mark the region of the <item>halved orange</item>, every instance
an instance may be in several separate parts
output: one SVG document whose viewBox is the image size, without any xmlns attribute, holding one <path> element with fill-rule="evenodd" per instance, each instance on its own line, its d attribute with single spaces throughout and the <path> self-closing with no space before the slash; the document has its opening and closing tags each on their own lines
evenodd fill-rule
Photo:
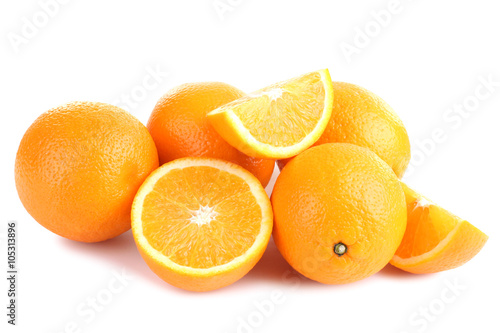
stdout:
<svg viewBox="0 0 500 333">
<path fill-rule="evenodd" d="M 217 159 L 205 158 L 182 158 L 165 164 L 152 173 L 146 180 L 137 193 L 132 208 L 132 227 L 134 239 L 143 258 L 154 273 L 167 282 L 182 289 L 197 291 L 205 291 L 217 289 L 229 285 L 242 277 L 255 265 L 262 255 L 270 238 L 273 218 L 270 201 L 260 182 L 250 172 L 235 164 Z"/>
<path fill-rule="evenodd" d="M 208 113 L 207 117 L 214 128 L 228 143 L 249 156 L 274 159 L 294 156 L 311 146 L 321 135 L 325 129 L 331 116 L 333 101 L 333 89 L 329 71 L 325 69 L 306 74 L 289 80 L 277 83 L 238 99 Z"/>
<path fill-rule="evenodd" d="M 407 220 L 407 228 L 403 240 L 390 263 L 403 270 L 417 274 L 438 272 L 459 267 L 472 259 L 482 248 L 489 237 L 471 224 L 440 207 L 402 183 L 406 198 L 408 219 Z"/>
</svg>

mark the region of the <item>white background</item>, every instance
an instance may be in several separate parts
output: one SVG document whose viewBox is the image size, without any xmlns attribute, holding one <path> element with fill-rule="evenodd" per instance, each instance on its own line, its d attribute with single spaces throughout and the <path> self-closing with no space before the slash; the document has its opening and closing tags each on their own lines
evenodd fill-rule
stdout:
<svg viewBox="0 0 500 333">
<path fill-rule="evenodd" d="M 500 165 L 498 145 L 500 141 L 500 86 L 492 87 L 489 96 L 475 97 L 476 88 L 485 93 L 480 77 L 500 82 L 500 56 L 498 7 L 494 0 L 458 1 L 403 0 L 381 27 L 372 14 L 393 8 L 389 0 L 354 1 L 224 0 L 218 2 L 231 8 L 218 14 L 213 0 L 185 1 L 71 1 L 58 7 L 46 22 L 39 1 L 20 1 L 1 1 L 0 14 L 1 201 L 1 267 L 5 267 L 5 224 L 12 219 L 18 222 L 19 262 L 18 327 L 6 325 L 6 279 L 1 278 L 1 325 L 11 332 L 62 332 L 74 322 L 82 332 L 238 332 L 423 332 L 498 332 L 498 258 Z M 170 286 L 155 276 L 140 258 L 130 232 L 105 243 L 83 244 L 63 239 L 40 227 L 23 208 L 16 194 L 14 179 L 14 156 L 23 133 L 41 112 L 73 100 L 99 101 L 123 105 L 123 94 L 135 94 L 129 111 L 145 123 L 158 97 L 177 84 L 193 81 L 224 81 L 249 92 L 274 82 L 325 67 L 330 69 L 333 80 L 356 83 L 378 93 L 396 110 L 407 127 L 413 147 L 412 168 L 404 180 L 428 197 L 476 225 L 491 237 L 481 253 L 464 267 L 434 275 L 418 276 L 403 273 L 390 266 L 365 281 L 343 286 L 326 286 L 296 276 L 271 243 L 262 260 L 247 276 L 229 287 L 211 293 L 189 293 Z M 122 289 L 109 298 L 108 286 L 124 270 L 128 277 Z M 143 80 L 154 70 L 162 72 L 155 87 L 141 88 Z M 94 296 L 107 303 L 91 316 L 87 303 Z M 465 103 L 470 111 L 461 115 L 448 109 Z M 23 37 L 27 20 L 40 26 Z M 349 44 L 358 52 L 348 57 L 341 50 Z M 446 137 L 433 143 L 429 141 L 436 130 Z M 272 309 L 269 305 L 272 295 L 282 295 Z M 359 30 L 370 29 L 368 40 L 361 38 Z M 449 291 L 449 284 L 459 283 L 459 291 Z M 418 313 L 429 308 L 429 318 Z M 11 40 L 25 38 L 18 46 Z M 266 305 L 260 311 L 255 302 Z M 77 309 L 88 311 L 83 317 Z"/>
</svg>

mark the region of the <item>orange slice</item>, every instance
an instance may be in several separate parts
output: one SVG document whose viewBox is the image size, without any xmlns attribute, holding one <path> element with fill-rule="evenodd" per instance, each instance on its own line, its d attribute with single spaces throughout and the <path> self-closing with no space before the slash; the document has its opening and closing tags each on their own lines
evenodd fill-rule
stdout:
<svg viewBox="0 0 500 333">
<path fill-rule="evenodd" d="M 262 255 L 270 238 L 273 217 L 270 201 L 260 182 L 249 172 L 236 164 L 211 158 L 183 158 L 165 164 L 152 173 L 140 188 L 134 200 L 132 208 L 132 227 L 134 239 L 143 258 L 154 273 L 167 282 L 182 289 L 197 291 L 205 291 L 217 289 L 229 285 L 242 277 L 255 265 Z"/>
<path fill-rule="evenodd" d="M 211 124 L 222 137 L 230 144 L 242 152 L 250 156 L 264 158 L 287 158 L 296 155 L 311 146 L 321 135 L 325 129 L 332 113 L 333 97 L 333 91 L 332 82 L 328 70 L 324 69 L 306 74 L 289 80 L 277 83 L 229 103 L 210 112 L 207 116 Z"/>
<path fill-rule="evenodd" d="M 390 263 L 403 270 L 416 274 L 433 273 L 451 269 L 461 266 L 471 259 L 482 249 L 488 238 L 485 234 L 468 222 L 443 209 L 402 183 L 406 198 L 408 215 L 407 228 L 403 240 Z"/>
</svg>

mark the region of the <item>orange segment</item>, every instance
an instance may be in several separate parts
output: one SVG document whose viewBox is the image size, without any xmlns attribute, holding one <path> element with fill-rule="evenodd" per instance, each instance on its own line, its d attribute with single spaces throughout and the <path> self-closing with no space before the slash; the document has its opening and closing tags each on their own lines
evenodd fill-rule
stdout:
<svg viewBox="0 0 500 333">
<path fill-rule="evenodd" d="M 285 158 L 293 156 L 310 147 L 322 134 L 332 113 L 333 91 L 331 79 L 327 69 L 306 74 L 286 81 L 274 84 L 222 106 L 206 115 L 210 122 L 220 135 L 230 144 L 242 152 L 250 156 L 266 158 Z"/>
<path fill-rule="evenodd" d="M 272 213 L 269 199 L 259 181 L 249 172 L 234 164 L 220 160 L 205 158 L 184 158 L 165 164 L 154 172 L 144 183 L 135 198 L 132 213 L 132 227 L 137 246 L 146 261 L 153 271 L 167 282 L 184 289 L 200 291 L 216 289 L 234 282 L 248 272 L 256 263 L 265 249 L 272 229 Z"/>
<path fill-rule="evenodd" d="M 395 266 L 406 271 L 418 274 L 437 272 L 459 267 L 474 257 L 486 243 L 488 236 L 466 221 L 443 209 L 402 183 L 405 193 L 407 205 L 408 222 L 406 231 L 403 240 L 391 262 Z"/>
</svg>

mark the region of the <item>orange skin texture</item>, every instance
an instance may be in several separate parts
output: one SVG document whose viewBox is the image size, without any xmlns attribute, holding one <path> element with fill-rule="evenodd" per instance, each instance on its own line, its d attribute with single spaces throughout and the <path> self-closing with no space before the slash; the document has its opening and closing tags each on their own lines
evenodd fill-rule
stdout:
<svg viewBox="0 0 500 333">
<path fill-rule="evenodd" d="M 73 102 L 50 110 L 42 115 L 29 127 L 21 141 L 16 157 L 15 170 L 16 187 L 20 198 L 28 213 L 40 224 L 52 232 L 69 239 L 84 242 L 97 242 L 112 238 L 130 229 L 131 225 L 130 216 L 131 205 L 136 192 L 145 179 L 159 164 L 155 145 L 145 126 L 129 113 L 115 106 L 103 103 L 83 102 Z"/>
<path fill-rule="evenodd" d="M 377 95 L 357 85 L 341 82 L 333 82 L 334 96 L 332 115 L 326 128 L 319 140 L 313 146 L 334 142 L 349 143 L 368 148 L 374 152 L 391 167 L 400 179 L 403 175 L 411 159 L 410 144 L 407 132 L 401 120 L 389 105 Z M 278 165 L 281 170 L 290 159 L 278 160 Z"/>
<path fill-rule="evenodd" d="M 379 271 L 389 262 L 396 251 L 403 237 L 406 226 L 406 208 L 404 192 L 394 172 L 376 154 L 365 148 L 349 144 L 331 143 L 310 148 L 293 159 L 283 169 L 276 182 L 271 199 L 274 215 L 273 237 L 280 252 L 293 268 L 310 279 L 327 284 L 345 284 L 363 279 Z M 346 244 L 347 252 L 341 256 L 334 253 L 334 246 L 339 243 Z"/>
<path fill-rule="evenodd" d="M 183 157 L 208 157 L 217 158 L 232 162 L 241 166 L 249 171 L 257 177 L 264 187 L 268 184 L 274 170 L 274 160 L 249 157 L 227 143 L 209 123 L 206 114 L 218 107 L 244 96 L 244 92 L 228 84 L 217 82 L 202 82 L 200 83 L 190 83 L 181 85 L 167 92 L 157 103 L 150 117 L 147 126 L 156 144 L 161 164 Z"/>
</svg>

